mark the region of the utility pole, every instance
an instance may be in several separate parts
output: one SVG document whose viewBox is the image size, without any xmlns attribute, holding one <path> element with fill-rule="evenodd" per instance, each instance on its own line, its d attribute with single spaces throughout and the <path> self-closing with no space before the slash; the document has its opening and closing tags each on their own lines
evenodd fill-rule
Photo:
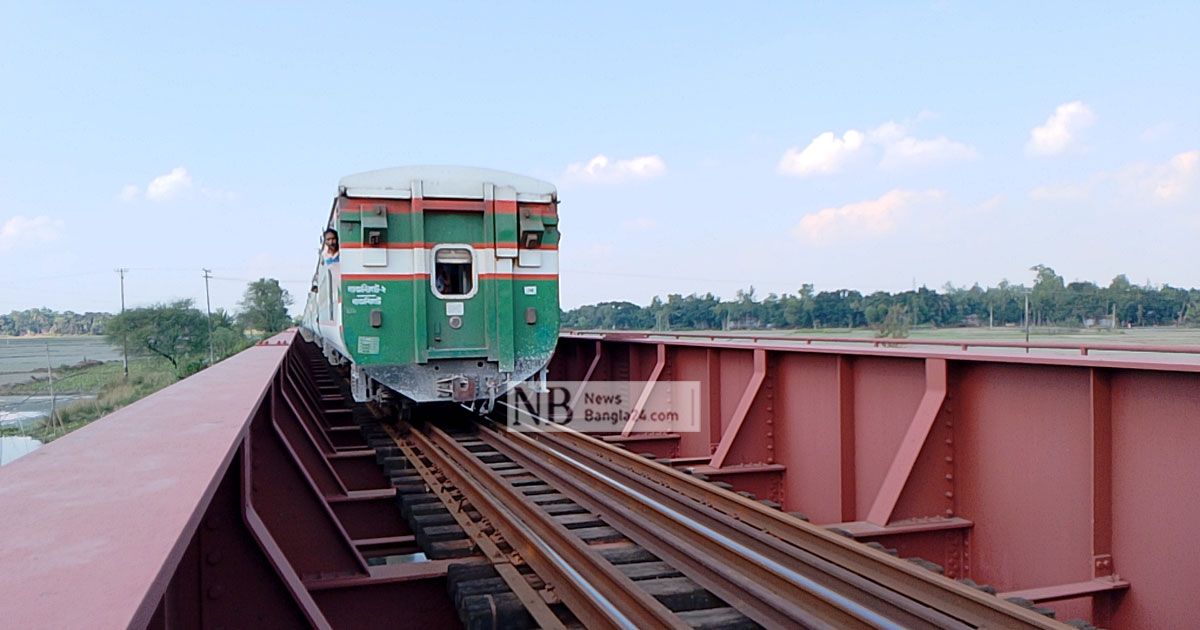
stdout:
<svg viewBox="0 0 1200 630">
<path fill-rule="evenodd" d="M 1024 296 L 1025 298 L 1024 313 L 1025 321 L 1025 333 L 1026 353 L 1029 353 L 1029 348 L 1028 346 L 1030 338 L 1030 321 L 1029 292 L 1027 289 Z"/>
<path fill-rule="evenodd" d="M 48 419 L 50 427 L 54 427 L 56 415 L 56 399 L 54 387 L 54 379 L 51 364 L 51 358 L 48 340 L 45 345 L 47 364 L 47 371 L 51 404 L 50 414 Z"/>
<path fill-rule="evenodd" d="M 211 277 L 211 270 L 207 269 L 202 269 L 205 281 L 206 293 L 206 303 L 208 331 L 209 361 L 210 366 L 214 364 L 214 346 L 212 333 L 211 306 L 209 287 L 209 281 Z"/>
<path fill-rule="evenodd" d="M 123 333 L 122 337 L 123 351 L 123 371 L 124 377 L 127 381 L 129 375 L 128 356 L 127 337 Z M 129 268 L 119 268 L 115 270 L 120 276 L 121 298 L 121 313 L 123 314 L 125 310 L 124 277 Z"/>
</svg>

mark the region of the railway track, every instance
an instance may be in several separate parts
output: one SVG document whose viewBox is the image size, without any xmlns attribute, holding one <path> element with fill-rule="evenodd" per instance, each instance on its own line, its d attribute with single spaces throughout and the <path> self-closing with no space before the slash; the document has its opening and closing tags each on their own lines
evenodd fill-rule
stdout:
<svg viewBox="0 0 1200 630">
<path fill-rule="evenodd" d="M 552 425 L 544 432 L 509 432 L 496 423 L 464 424 L 454 433 L 429 422 L 384 428 L 406 466 L 410 489 L 423 490 L 412 501 L 437 502 L 447 507 L 430 537 L 452 532 L 455 548 L 478 550 L 487 564 L 464 566 L 450 576 L 464 622 L 490 620 L 552 628 L 582 625 L 590 628 L 721 627 L 897 628 L 1066 627 L 1053 620 L 675 470 L 587 436 Z"/>
</svg>

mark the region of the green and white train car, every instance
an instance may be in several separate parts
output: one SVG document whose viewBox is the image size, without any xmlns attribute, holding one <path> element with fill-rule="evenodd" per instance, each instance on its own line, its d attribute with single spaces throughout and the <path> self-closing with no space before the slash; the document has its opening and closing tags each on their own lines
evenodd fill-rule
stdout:
<svg viewBox="0 0 1200 630">
<path fill-rule="evenodd" d="M 319 345 L 332 364 L 349 364 L 352 390 L 357 401 L 388 399 L 393 391 L 416 403 L 450 401 L 490 406 L 490 402 L 546 367 L 553 353 L 559 329 L 558 252 L 559 239 L 556 188 L 547 182 L 499 171 L 466 167 L 422 166 L 385 169 L 343 177 L 327 224 L 339 235 L 340 251 L 332 257 L 323 249 L 305 311 L 302 334 Z"/>
</svg>

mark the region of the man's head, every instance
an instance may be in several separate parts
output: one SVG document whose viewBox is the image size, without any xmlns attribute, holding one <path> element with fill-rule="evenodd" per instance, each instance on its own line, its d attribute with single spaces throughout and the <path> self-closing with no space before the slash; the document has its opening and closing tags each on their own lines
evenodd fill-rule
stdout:
<svg viewBox="0 0 1200 630">
<path fill-rule="evenodd" d="M 324 243 L 327 249 L 332 252 L 338 251 L 339 247 L 337 231 L 329 227 L 324 233 Z"/>
</svg>

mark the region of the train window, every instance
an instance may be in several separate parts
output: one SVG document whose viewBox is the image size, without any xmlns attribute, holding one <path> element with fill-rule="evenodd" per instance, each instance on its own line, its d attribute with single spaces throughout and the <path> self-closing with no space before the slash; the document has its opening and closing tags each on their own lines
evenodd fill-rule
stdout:
<svg viewBox="0 0 1200 630">
<path fill-rule="evenodd" d="M 432 279 L 435 294 L 441 297 L 466 297 L 474 293 L 474 258 L 471 249 L 453 247 L 437 248 L 434 254 L 434 271 Z"/>
</svg>

